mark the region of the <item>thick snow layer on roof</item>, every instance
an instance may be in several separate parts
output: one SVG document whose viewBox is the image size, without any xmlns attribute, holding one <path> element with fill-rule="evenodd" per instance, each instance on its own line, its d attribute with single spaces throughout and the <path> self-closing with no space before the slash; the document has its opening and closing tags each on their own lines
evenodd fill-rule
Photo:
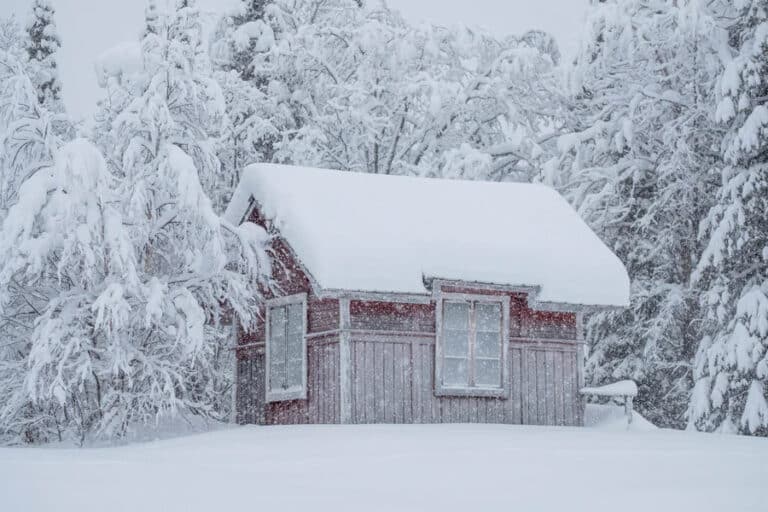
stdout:
<svg viewBox="0 0 768 512">
<path fill-rule="evenodd" d="M 466 181 L 378 175 L 287 166 L 259 164 L 246 167 L 226 215 L 231 222 L 239 223 L 247 212 L 251 197 L 259 204 L 263 214 L 273 222 L 322 289 L 426 294 L 425 279 L 436 278 L 539 288 L 537 302 L 607 306 L 627 306 L 630 284 L 624 266 L 555 190 L 541 185 Z"/>
</svg>

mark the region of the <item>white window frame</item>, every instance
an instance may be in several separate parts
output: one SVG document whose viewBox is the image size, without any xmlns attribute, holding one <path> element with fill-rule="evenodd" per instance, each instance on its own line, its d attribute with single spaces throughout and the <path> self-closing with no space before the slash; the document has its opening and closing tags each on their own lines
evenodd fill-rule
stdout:
<svg viewBox="0 0 768 512">
<path fill-rule="evenodd" d="M 509 342 L 509 323 L 510 297 L 506 295 L 447 293 L 437 293 L 436 302 L 436 336 L 435 359 L 435 396 L 460 396 L 509 398 L 509 373 L 508 364 Z M 501 387 L 463 386 L 445 385 L 443 381 L 444 351 L 443 326 L 443 306 L 445 302 L 455 302 L 500 304 L 502 313 L 501 342 Z M 469 328 L 470 336 L 470 349 L 472 356 L 470 360 L 474 365 L 474 347 L 477 331 L 474 322 L 474 315 L 471 315 Z"/>
<path fill-rule="evenodd" d="M 302 293 L 268 300 L 266 303 L 265 350 L 265 380 L 266 402 L 274 402 L 294 400 L 307 400 L 307 340 L 306 336 L 307 332 L 307 293 Z M 301 389 L 281 390 L 272 391 L 270 386 L 271 370 L 270 359 L 271 341 L 270 324 L 271 326 L 270 312 L 272 308 L 298 304 L 302 305 L 302 378 Z"/>
</svg>

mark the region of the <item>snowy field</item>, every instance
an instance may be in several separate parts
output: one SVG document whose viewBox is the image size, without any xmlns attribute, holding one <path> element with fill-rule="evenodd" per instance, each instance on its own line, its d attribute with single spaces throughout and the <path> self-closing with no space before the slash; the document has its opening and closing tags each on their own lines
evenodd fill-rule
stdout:
<svg viewBox="0 0 768 512">
<path fill-rule="evenodd" d="M 443 512 L 506 511 L 626 512 L 635 511 L 765 511 L 768 500 L 768 440 L 644 429 L 641 417 L 631 432 L 603 413 L 600 428 L 558 428 L 476 425 L 242 427 L 179 438 L 112 448 L 66 449 L 0 449 L 0 508 L 3 512 L 234 511 L 438 511 Z"/>
</svg>

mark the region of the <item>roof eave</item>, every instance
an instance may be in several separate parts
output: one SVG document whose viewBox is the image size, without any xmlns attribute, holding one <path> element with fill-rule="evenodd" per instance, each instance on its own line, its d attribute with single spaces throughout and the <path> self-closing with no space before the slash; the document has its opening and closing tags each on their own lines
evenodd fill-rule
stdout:
<svg viewBox="0 0 768 512">
<path fill-rule="evenodd" d="M 596 312 L 610 310 L 619 310 L 628 306 L 614 305 L 591 304 L 560 302 L 544 301 L 537 300 L 541 290 L 541 286 L 525 285 L 512 285 L 474 281 L 464 281 L 435 277 L 424 276 L 425 287 L 436 297 L 442 286 L 466 287 L 525 294 L 530 307 L 541 311 L 564 312 Z"/>
</svg>

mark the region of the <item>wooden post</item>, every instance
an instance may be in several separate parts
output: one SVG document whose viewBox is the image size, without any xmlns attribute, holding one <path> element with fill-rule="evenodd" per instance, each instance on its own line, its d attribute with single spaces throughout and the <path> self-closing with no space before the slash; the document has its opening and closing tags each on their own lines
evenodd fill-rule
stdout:
<svg viewBox="0 0 768 512">
<path fill-rule="evenodd" d="M 625 412 L 627 419 L 627 428 L 630 429 L 633 419 L 633 397 L 628 395 L 624 397 Z"/>
<path fill-rule="evenodd" d="M 340 351 L 339 372 L 340 383 L 339 387 L 340 395 L 340 423 L 344 424 L 348 424 L 352 422 L 352 393 L 351 378 L 352 374 L 351 361 L 351 336 L 350 331 L 351 327 L 350 314 L 350 299 L 346 298 L 339 299 L 340 313 L 340 332 L 339 347 Z"/>
</svg>

